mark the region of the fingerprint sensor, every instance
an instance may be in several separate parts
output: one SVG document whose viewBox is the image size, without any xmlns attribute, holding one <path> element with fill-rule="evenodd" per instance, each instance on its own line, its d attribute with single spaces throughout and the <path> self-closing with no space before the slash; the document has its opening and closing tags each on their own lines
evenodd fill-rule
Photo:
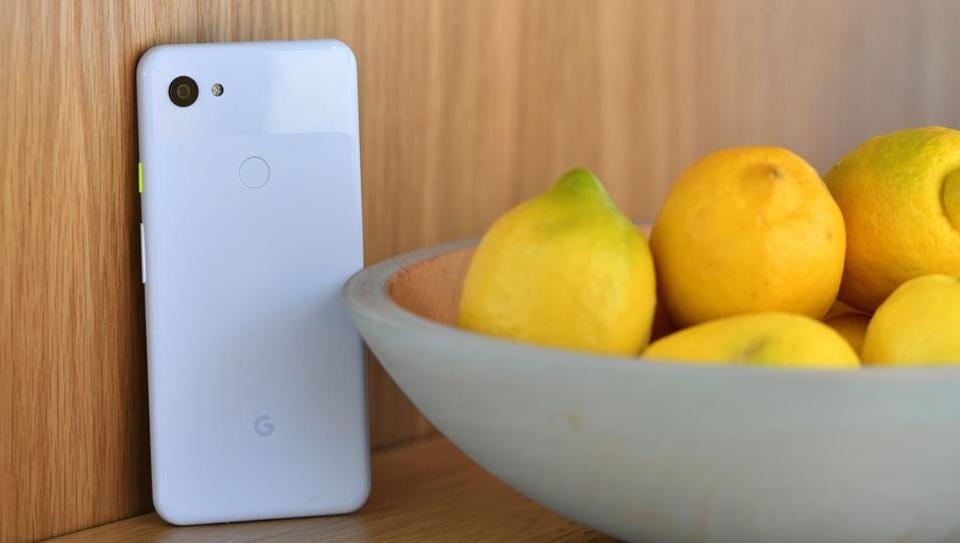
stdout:
<svg viewBox="0 0 960 543">
<path fill-rule="evenodd" d="M 259 189 L 266 185 L 270 177 L 270 168 L 266 161 L 260 157 L 254 156 L 244 160 L 240 166 L 239 171 L 239 178 L 242 184 L 247 187 L 253 189 Z"/>
</svg>

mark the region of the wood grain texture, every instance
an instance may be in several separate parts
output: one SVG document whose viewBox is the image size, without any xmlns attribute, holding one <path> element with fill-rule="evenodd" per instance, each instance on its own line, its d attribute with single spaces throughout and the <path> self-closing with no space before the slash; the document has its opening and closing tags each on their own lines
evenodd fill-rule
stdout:
<svg viewBox="0 0 960 543">
<path fill-rule="evenodd" d="M 56 539 L 57 543 L 92 543 L 106 541 L 117 543 L 183 542 L 198 543 L 230 541 L 236 543 L 267 541 L 280 542 L 322 541 L 369 542 L 490 541 L 606 542 L 612 539 L 561 517 L 511 490 L 470 460 L 443 438 L 432 438 L 376 454 L 373 461 L 373 491 L 369 501 L 357 515 L 181 528 L 171 527 L 152 513 Z"/>
<path fill-rule="evenodd" d="M 960 125 L 960 102 L 955 97 L 960 75 L 959 2 L 883 0 L 403 0 L 148 0 L 142 1 L 0 0 L 0 350 L 0 541 L 16 541 L 58 534 L 149 510 L 142 292 L 138 276 L 134 66 L 149 45 L 171 42 L 339 37 L 355 48 L 360 69 L 366 256 L 368 263 L 424 245 L 476 235 L 507 207 L 538 192 L 567 168 L 581 164 L 598 172 L 619 204 L 634 217 L 651 220 L 671 180 L 694 158 L 719 147 L 761 143 L 789 146 L 822 170 L 867 136 L 906 126 L 929 124 Z M 373 360 L 368 374 L 373 442 L 382 445 L 415 438 L 432 430 Z"/>
<path fill-rule="evenodd" d="M 138 278 L 136 227 L 139 212 L 135 184 L 133 105 L 129 79 L 135 59 L 120 46 L 121 37 L 110 29 L 123 29 L 126 17 L 120 4 L 105 3 L 90 11 L 66 2 L 3 2 L 0 61 L 5 73 L 0 111 L 0 241 L 0 263 L 0 421 L 0 541 L 30 539 L 104 522 L 149 507 L 142 296 Z"/>
</svg>

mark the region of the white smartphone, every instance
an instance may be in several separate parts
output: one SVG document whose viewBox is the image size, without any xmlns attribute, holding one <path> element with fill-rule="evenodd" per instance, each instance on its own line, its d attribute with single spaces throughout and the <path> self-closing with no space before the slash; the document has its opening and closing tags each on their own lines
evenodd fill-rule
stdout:
<svg viewBox="0 0 960 543">
<path fill-rule="evenodd" d="M 346 513 L 362 506 L 370 487 L 364 363 L 361 343 L 340 300 L 341 285 L 363 265 L 358 108 L 356 61 L 349 47 L 336 40 L 155 46 L 143 55 L 137 70 L 142 216 L 141 232 L 147 332 L 150 430 L 154 505 L 162 518 L 176 525 Z"/>
</svg>

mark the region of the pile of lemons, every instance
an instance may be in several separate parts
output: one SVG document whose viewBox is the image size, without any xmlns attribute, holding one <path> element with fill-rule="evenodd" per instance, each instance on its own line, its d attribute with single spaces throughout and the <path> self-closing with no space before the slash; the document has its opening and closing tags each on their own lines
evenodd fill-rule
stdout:
<svg viewBox="0 0 960 543">
<path fill-rule="evenodd" d="M 649 242 L 641 230 L 621 213 L 592 172 L 578 169 L 565 174 L 545 193 L 508 211 L 490 227 L 474 254 L 462 290 L 459 326 L 483 334 L 558 348 L 667 361 L 828 368 L 856 368 L 865 365 L 960 364 L 960 132 L 937 126 L 904 130 L 868 140 L 833 167 L 823 180 L 807 162 L 786 149 L 774 147 L 735 148 L 712 153 L 693 164 L 674 182 L 654 222 Z"/>
</svg>

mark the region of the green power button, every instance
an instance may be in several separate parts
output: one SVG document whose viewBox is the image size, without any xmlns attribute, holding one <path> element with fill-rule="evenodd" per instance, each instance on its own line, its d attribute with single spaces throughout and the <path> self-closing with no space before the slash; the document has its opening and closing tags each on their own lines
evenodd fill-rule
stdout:
<svg viewBox="0 0 960 543">
<path fill-rule="evenodd" d="M 138 162 L 138 188 L 140 194 L 141 192 L 142 195 L 143 189 L 143 167 L 142 162 Z"/>
</svg>

